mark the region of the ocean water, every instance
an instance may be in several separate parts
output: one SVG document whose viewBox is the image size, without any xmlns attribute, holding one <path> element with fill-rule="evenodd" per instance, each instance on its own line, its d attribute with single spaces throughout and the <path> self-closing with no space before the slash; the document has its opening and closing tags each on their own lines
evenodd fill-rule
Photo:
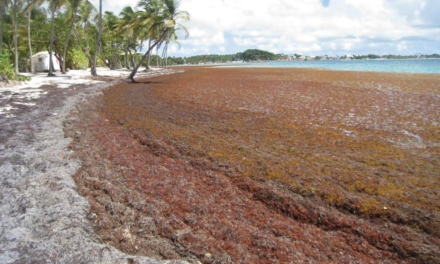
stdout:
<svg viewBox="0 0 440 264">
<path fill-rule="evenodd" d="M 440 74 L 440 59 L 409 59 L 405 60 L 355 60 L 315 61 L 280 61 L 257 63 L 250 63 L 236 64 L 226 67 L 233 67 L 272 68 L 317 68 L 337 70 L 364 71 L 391 72 L 418 73 L 423 73 Z"/>
</svg>

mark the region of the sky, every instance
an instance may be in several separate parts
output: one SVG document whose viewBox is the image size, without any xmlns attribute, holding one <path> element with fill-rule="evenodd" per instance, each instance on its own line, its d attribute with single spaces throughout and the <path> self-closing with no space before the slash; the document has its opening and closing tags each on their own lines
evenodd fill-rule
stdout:
<svg viewBox="0 0 440 264">
<path fill-rule="evenodd" d="M 309 55 L 310 56 L 325 55 L 400 54 L 404 55 L 440 53 L 440 0 L 264 0 L 181 0 L 180 9 L 190 12 L 191 21 L 184 23 L 190 33 L 189 39 L 185 39 L 182 33 L 180 37 L 180 47 L 174 44 L 169 50 L 169 56 L 188 56 L 206 54 L 231 54 L 249 49 L 261 49 L 276 53 Z M 119 13 L 123 7 L 129 5 L 135 8 L 138 0 L 128 0 L 120 1 L 104 0 L 104 10 Z M 97 7 L 99 0 L 91 0 Z"/>
</svg>

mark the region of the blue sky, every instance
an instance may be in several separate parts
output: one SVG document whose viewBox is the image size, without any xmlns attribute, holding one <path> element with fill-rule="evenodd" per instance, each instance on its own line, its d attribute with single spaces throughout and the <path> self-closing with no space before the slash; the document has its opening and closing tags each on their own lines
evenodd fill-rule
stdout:
<svg viewBox="0 0 440 264">
<path fill-rule="evenodd" d="M 172 46 L 169 52 L 170 56 L 187 56 L 205 54 L 230 54 L 253 48 L 263 49 L 276 53 L 312 55 L 377 54 L 398 54 L 407 55 L 419 53 L 427 54 L 440 53 L 440 0 L 264 0 L 181 0 L 181 9 L 191 13 L 191 22 L 184 23 L 191 33 L 189 39 L 180 39 L 181 47 Z M 137 0 L 126 0 L 121 2 L 104 1 L 104 9 L 118 13 L 126 5 L 136 6 Z M 91 0 L 97 4 L 98 0 Z"/>
</svg>

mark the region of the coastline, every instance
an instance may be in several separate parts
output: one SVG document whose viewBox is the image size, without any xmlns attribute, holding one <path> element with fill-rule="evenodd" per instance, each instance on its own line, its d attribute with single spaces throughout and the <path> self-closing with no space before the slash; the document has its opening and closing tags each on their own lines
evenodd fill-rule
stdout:
<svg viewBox="0 0 440 264">
<path fill-rule="evenodd" d="M 87 0 L 0 0 L 0 264 L 301 264 L 440 264 L 440 22 L 438 15 L 440 0 L 314 1 L 135 0 L 123 1 Z"/>
<path fill-rule="evenodd" d="M 397 114 L 386 109 L 406 109 L 412 113 L 418 113 L 415 102 L 431 108 L 420 114 L 435 123 L 432 107 L 438 104 L 440 78 L 435 75 L 417 75 L 362 72 L 322 71 L 312 69 L 217 69 L 209 67 L 186 68 L 184 73 L 142 80 L 137 84 L 119 83 L 79 84 L 68 89 L 42 87 L 44 94 L 29 111 L 23 106 L 24 112 L 2 126 L 13 134 L 7 134 L 7 144 L 0 148 L 0 158 L 5 161 L 0 175 L 6 183 L 2 203 L 2 236 L 6 243 L 0 259 L 6 263 L 42 258 L 50 253 L 55 261 L 73 260 L 112 263 L 123 259 L 137 263 L 191 263 L 220 261 L 249 262 L 261 261 L 270 263 L 272 256 L 288 264 L 290 256 L 305 261 L 387 261 L 391 263 L 401 263 L 438 258 L 437 230 L 438 212 L 407 204 L 396 196 L 381 199 L 379 208 L 370 192 L 389 190 L 394 191 L 392 181 L 411 166 L 411 161 L 429 165 L 440 145 L 435 139 L 439 131 L 435 124 L 424 133 L 402 123 L 389 121 Z M 375 112 L 380 123 L 389 122 L 390 131 L 372 127 L 362 128 L 362 116 L 357 110 L 366 110 L 369 103 L 379 104 L 385 113 Z M 344 114 L 344 126 L 322 126 L 316 117 L 324 117 L 329 122 L 333 103 L 349 104 L 357 114 L 341 109 L 334 112 Z M 434 171 L 422 178 L 406 178 L 418 186 L 413 190 L 427 193 L 426 184 L 438 175 Z M 346 200 L 338 196 L 319 196 L 323 188 L 332 190 L 350 181 L 353 187 L 338 189 L 337 193 L 353 195 Z M 285 157 L 295 157 L 292 175 L 283 171 L 287 164 L 281 163 Z M 356 179 L 345 178 L 339 159 L 347 162 Z M 315 112 L 315 116 L 304 116 L 304 122 L 295 123 L 292 116 L 302 119 L 301 113 Z M 403 158 L 408 155 L 407 165 L 396 163 L 393 155 Z M 295 240 L 295 247 L 285 245 L 278 237 Z M 324 254 L 314 253 L 324 243 L 330 243 Z M 374 151 L 360 155 L 355 150 L 362 146 Z M 291 101 L 283 102 L 293 90 L 298 92 Z M 372 145 L 359 145 L 358 139 L 370 141 Z M 277 116 L 284 108 L 289 109 L 286 115 Z M 377 177 L 386 183 L 375 186 Z M 410 168 L 416 175 L 424 169 Z M 331 179 L 332 171 L 336 169 L 338 177 Z M 371 206 L 362 213 L 362 203 Z M 425 206 L 436 207 L 435 199 Z M 406 223 L 417 223 L 417 230 Z M 19 129 L 30 124 L 32 129 Z M 374 181 L 362 181 L 372 176 Z M 158 259 L 176 259 L 165 262 Z M 316 178 L 323 169 L 325 174 Z"/>
<path fill-rule="evenodd" d="M 340 71 L 381 72 L 392 73 L 428 74 L 440 74 L 440 59 L 401 59 L 395 60 L 389 59 L 391 60 L 322 60 L 300 61 L 270 61 L 255 63 L 235 64 L 231 65 L 219 66 L 217 67 L 244 68 L 295 68 L 320 69 L 324 69 Z M 398 65 L 404 62 L 421 62 L 426 60 L 437 62 L 437 65 L 430 65 L 432 66 L 421 64 L 416 67 L 413 65 L 404 65 L 406 66 Z M 318 68 L 314 66 L 318 64 Z M 392 63 L 394 65 L 388 65 Z M 410 67 L 414 66 L 414 68 Z"/>
</svg>

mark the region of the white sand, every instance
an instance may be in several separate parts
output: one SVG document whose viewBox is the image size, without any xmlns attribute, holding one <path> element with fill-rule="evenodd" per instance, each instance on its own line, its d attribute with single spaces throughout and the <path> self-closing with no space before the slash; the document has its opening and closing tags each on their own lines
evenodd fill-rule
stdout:
<svg viewBox="0 0 440 264">
<path fill-rule="evenodd" d="M 32 77 L 31 81 L 23 82 L 22 83 L 11 81 L 7 87 L 0 87 L 0 117 L 11 118 L 10 111 L 16 109 L 10 105 L 5 103 L 9 100 L 14 99 L 14 105 L 21 105 L 30 107 L 36 105 L 31 100 L 37 99 L 43 95 L 48 93 L 39 87 L 45 85 L 52 85 L 57 88 L 66 89 L 78 84 L 91 85 L 102 83 L 102 81 L 92 80 L 91 77 L 91 68 L 83 70 L 71 70 L 66 74 L 62 74 L 60 71 L 55 73 L 57 77 L 48 77 L 46 73 L 39 73 L 35 74 L 31 73 L 19 73 L 22 75 Z M 97 67 L 98 76 L 105 77 L 111 77 L 126 78 L 131 72 L 131 70 L 124 69 L 118 70 L 111 70 L 107 68 Z M 142 67 L 139 71 L 139 76 L 145 76 L 142 71 L 146 69 Z M 156 72 L 163 69 L 154 68 L 149 71 L 154 71 Z"/>
</svg>

